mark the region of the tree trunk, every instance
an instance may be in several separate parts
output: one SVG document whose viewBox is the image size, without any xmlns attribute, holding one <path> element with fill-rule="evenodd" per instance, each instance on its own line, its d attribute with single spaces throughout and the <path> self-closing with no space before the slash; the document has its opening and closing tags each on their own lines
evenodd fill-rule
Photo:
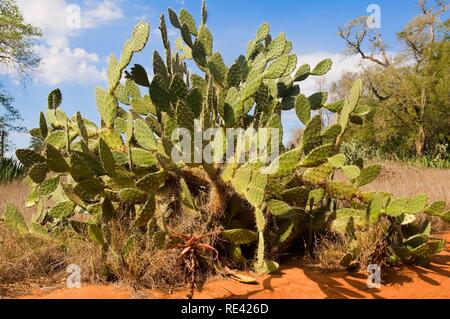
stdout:
<svg viewBox="0 0 450 319">
<path fill-rule="evenodd" d="M 421 98 L 419 118 L 419 125 L 418 134 L 416 138 L 415 144 L 416 148 L 416 155 L 419 156 L 423 156 L 424 154 L 425 148 L 426 134 L 424 126 L 425 114 L 425 109 L 427 102 L 426 88 L 425 81 L 423 81 L 423 84 L 421 90 Z"/>
<path fill-rule="evenodd" d="M 3 159 L 4 158 L 5 148 L 5 131 L 2 130 L 1 133 L 1 141 L 0 139 L 1 146 L 1 150 L 0 159 Z"/>
<path fill-rule="evenodd" d="M 425 140 L 426 136 L 425 135 L 425 131 L 423 127 L 423 125 L 422 124 L 419 128 L 419 131 L 415 141 L 416 152 L 416 156 L 422 156 L 424 155 L 425 147 Z"/>
</svg>

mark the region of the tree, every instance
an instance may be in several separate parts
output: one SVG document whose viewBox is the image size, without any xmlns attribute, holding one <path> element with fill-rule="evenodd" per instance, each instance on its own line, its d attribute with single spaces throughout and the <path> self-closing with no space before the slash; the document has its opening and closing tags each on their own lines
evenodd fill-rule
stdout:
<svg viewBox="0 0 450 319">
<path fill-rule="evenodd" d="M 14 100 L 12 96 L 11 96 L 3 90 L 1 83 L 0 84 L 0 104 L 4 108 L 4 112 L 0 116 L 0 158 L 3 158 L 6 152 L 10 150 L 11 144 L 8 138 L 9 132 L 25 132 L 25 127 L 16 124 L 17 121 L 22 119 L 18 110 L 14 108 L 12 104 Z"/>
<path fill-rule="evenodd" d="M 40 30 L 33 25 L 25 23 L 23 16 L 15 1 L 11 0 L 2 0 L 0 3 L 0 66 L 10 74 L 18 79 L 24 84 L 32 72 L 40 64 L 40 58 L 34 53 L 33 48 L 37 37 L 41 36 Z M 0 82 L 0 104 L 3 108 L 3 112 L 0 116 L 0 141 L 1 157 L 3 157 L 10 144 L 8 137 L 9 133 L 15 131 L 24 131 L 25 128 L 15 123 L 21 119 L 20 113 L 13 105 L 14 98 L 8 94 Z"/>
<path fill-rule="evenodd" d="M 412 140 L 416 155 L 423 155 L 427 148 L 436 143 L 439 129 L 446 129 L 447 139 L 450 133 L 449 129 L 448 114 L 450 110 L 448 95 L 449 90 L 448 73 L 448 65 L 449 47 L 448 40 L 449 22 L 442 23 L 440 19 L 443 14 L 448 8 L 448 4 L 441 0 L 435 0 L 434 5 L 428 5 L 425 0 L 418 0 L 420 14 L 411 20 L 397 36 L 404 48 L 403 52 L 395 55 L 390 55 L 381 34 L 368 27 L 366 17 L 357 18 L 339 29 L 339 35 L 346 41 L 348 54 L 361 56 L 362 61 L 372 62 L 368 65 L 361 63 L 363 71 L 361 74 L 370 90 L 373 98 L 377 100 L 376 106 L 378 115 L 384 114 L 384 124 L 388 124 L 393 128 L 397 127 L 403 133 L 398 135 Z"/>
</svg>

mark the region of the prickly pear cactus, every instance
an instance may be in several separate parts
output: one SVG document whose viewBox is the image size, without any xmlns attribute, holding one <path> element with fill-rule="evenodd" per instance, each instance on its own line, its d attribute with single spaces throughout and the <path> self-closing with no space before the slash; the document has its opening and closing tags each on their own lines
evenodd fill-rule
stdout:
<svg viewBox="0 0 450 319">
<path fill-rule="evenodd" d="M 363 82 L 356 81 L 346 100 L 328 104 L 327 92 L 319 92 L 308 97 L 300 93 L 300 83 L 309 77 L 322 76 L 332 68 L 332 62 L 328 58 L 312 68 L 308 65 L 297 67 L 298 59 L 284 33 L 271 37 L 269 24 L 262 24 L 253 40 L 249 41 L 245 54 L 238 57 L 232 65 L 227 67 L 221 54 L 215 50 L 213 37 L 207 25 L 207 6 L 203 6 L 200 25 L 186 9 L 178 14 L 169 8 L 169 21 L 181 34 L 174 47 L 169 41 L 166 18 L 162 14 L 159 27 L 165 54 L 154 51 L 151 77 L 142 65 L 129 66 L 133 55 L 144 48 L 150 36 L 150 26 L 142 21 L 137 25 L 118 58 L 112 54 L 109 59 L 107 87 L 95 89 L 97 108 L 102 120 L 98 125 L 78 114 L 70 117 L 61 109 L 62 95 L 58 89 L 49 95 L 48 111 L 41 114 L 39 128 L 32 130 L 32 134 L 45 140 L 46 148 L 42 155 L 26 149 L 17 151 L 17 156 L 29 170 L 28 183 L 33 187 L 26 206 L 38 206 L 37 213 L 33 218 L 34 229 L 49 233 L 60 227 L 72 227 L 103 247 L 108 247 L 109 223 L 113 220 L 129 223 L 138 233 L 147 234 L 163 249 L 170 240 L 170 219 L 174 216 L 194 216 L 208 225 L 222 225 L 229 257 L 240 263 L 253 262 L 257 271 L 270 272 L 277 270 L 276 248 L 284 246 L 306 234 L 311 239 L 314 234 L 328 230 L 343 233 L 370 226 L 386 215 L 397 230 L 412 223 L 418 213 L 425 212 L 449 220 L 450 212 L 444 213 L 445 204 L 437 203 L 427 206 L 427 198 L 396 199 L 388 194 L 366 193 L 359 189 L 374 180 L 380 171 L 380 166 L 370 166 L 362 169 L 347 164 L 347 159 L 339 151 L 342 137 L 349 123 L 360 123 L 369 110 L 359 103 Z M 185 160 L 175 161 L 171 155 L 177 141 L 172 139 L 172 133 L 178 128 L 184 128 L 193 134 L 196 122 L 203 128 L 257 130 L 261 128 L 274 128 L 282 135 L 281 113 L 293 109 L 306 128 L 297 148 L 286 150 L 279 141 L 280 155 L 271 161 L 264 172 L 260 164 L 253 162 L 226 164 L 221 161 L 210 163 Z M 442 244 L 428 240 L 429 233 L 423 231 L 398 243 L 394 254 L 402 259 L 427 258 L 442 249 Z M 10 206 L 4 220 L 22 233 L 28 229 Z M 337 119 L 333 125 L 325 128 L 319 114 L 320 109 L 331 111 Z M 86 213 L 91 217 L 85 222 L 73 222 L 73 215 Z M 342 183 L 333 179 L 334 173 L 340 169 L 348 179 Z M 194 64 L 202 74 L 193 74 L 187 66 Z M 241 250 L 242 246 L 254 247 L 254 254 L 248 254 L 249 249 Z"/>
</svg>

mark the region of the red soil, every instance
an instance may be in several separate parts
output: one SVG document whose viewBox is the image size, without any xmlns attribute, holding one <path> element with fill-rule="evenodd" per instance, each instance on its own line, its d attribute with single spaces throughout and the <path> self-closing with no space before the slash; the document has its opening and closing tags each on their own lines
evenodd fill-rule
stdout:
<svg viewBox="0 0 450 319">
<path fill-rule="evenodd" d="M 431 266 L 427 268 L 411 266 L 406 266 L 390 271 L 384 277 L 384 282 L 380 289 L 367 289 L 367 275 L 359 273 L 321 273 L 305 268 L 299 268 L 292 266 L 283 267 L 279 274 L 259 276 L 255 277 L 259 284 L 251 285 L 243 284 L 230 279 L 224 279 L 210 282 L 206 284 L 202 291 L 196 293 L 194 298 L 223 298 L 282 299 L 286 298 L 295 299 L 352 298 L 391 298 L 420 299 L 425 298 L 438 299 L 450 299 L 450 234 L 446 234 L 447 244 L 445 250 L 435 258 Z M 52 299 L 112 299 L 145 298 L 184 298 L 185 291 L 177 291 L 170 295 L 155 291 L 147 291 L 138 295 L 128 290 L 112 286 L 86 286 L 79 289 L 62 289 L 43 294 L 38 292 L 23 298 Z"/>
</svg>

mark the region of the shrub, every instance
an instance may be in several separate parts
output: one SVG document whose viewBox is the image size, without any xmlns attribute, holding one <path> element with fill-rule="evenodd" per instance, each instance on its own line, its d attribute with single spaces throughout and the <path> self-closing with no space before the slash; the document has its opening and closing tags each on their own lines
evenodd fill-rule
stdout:
<svg viewBox="0 0 450 319">
<path fill-rule="evenodd" d="M 344 142 L 341 146 L 341 152 L 346 155 L 350 163 L 359 166 L 363 166 L 364 160 L 371 159 L 393 160 L 406 163 L 418 166 L 432 168 L 439 168 L 441 169 L 450 168 L 450 156 L 448 150 L 448 144 L 436 144 L 433 151 L 429 152 L 422 156 L 418 157 L 411 152 L 405 153 L 402 150 L 394 152 L 392 151 L 388 152 L 385 150 L 367 146 L 361 143 L 354 141 L 350 142 Z"/>
<path fill-rule="evenodd" d="M 23 165 L 13 158 L 3 158 L 1 159 L 0 160 L 0 184 L 3 184 L 10 183 L 16 180 L 21 178 L 25 175 L 25 171 Z"/>
</svg>

